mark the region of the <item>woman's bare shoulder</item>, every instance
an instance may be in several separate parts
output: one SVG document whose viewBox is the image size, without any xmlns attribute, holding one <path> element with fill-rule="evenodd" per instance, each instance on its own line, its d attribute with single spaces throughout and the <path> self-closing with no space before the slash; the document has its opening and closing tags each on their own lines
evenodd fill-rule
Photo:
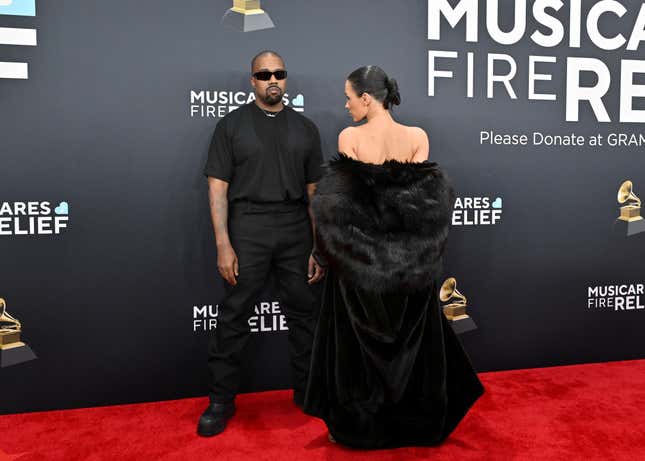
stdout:
<svg viewBox="0 0 645 461">
<path fill-rule="evenodd" d="M 356 136 L 360 127 L 353 126 L 349 126 L 345 128 L 339 133 L 339 138 L 343 138 L 350 139 Z"/>
<path fill-rule="evenodd" d="M 415 126 L 405 126 L 408 131 L 410 138 L 414 141 L 420 141 L 427 140 L 428 136 L 426 132 L 423 128 Z"/>
<path fill-rule="evenodd" d="M 343 153 L 348 156 L 356 158 L 357 138 L 358 131 L 358 127 L 347 127 L 340 132 L 338 138 L 338 151 Z"/>
<path fill-rule="evenodd" d="M 426 132 L 423 128 L 411 126 L 407 127 L 413 149 L 413 153 L 412 162 L 421 162 L 427 160 L 429 157 L 429 140 L 428 136 Z"/>
</svg>

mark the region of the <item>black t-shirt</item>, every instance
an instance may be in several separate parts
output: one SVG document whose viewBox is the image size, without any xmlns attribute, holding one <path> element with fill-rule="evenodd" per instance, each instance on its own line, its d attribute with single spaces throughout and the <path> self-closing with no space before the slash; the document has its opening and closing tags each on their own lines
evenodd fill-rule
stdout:
<svg viewBox="0 0 645 461">
<path fill-rule="evenodd" d="M 275 202 L 302 199 L 306 196 L 306 184 L 316 182 L 321 178 L 323 160 L 319 133 L 317 127 L 308 119 L 287 106 L 274 117 L 268 117 L 258 105 L 252 102 L 228 114 L 217 124 L 211 142 L 207 161 L 204 171 L 205 175 L 229 182 L 228 199 L 232 201 L 244 199 L 256 202 Z"/>
</svg>

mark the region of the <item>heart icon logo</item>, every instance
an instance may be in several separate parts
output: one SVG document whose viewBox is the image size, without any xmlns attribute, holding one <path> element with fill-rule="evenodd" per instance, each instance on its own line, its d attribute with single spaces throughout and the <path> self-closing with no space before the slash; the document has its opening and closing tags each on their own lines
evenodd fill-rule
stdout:
<svg viewBox="0 0 645 461">
<path fill-rule="evenodd" d="M 302 107 L 304 106 L 304 96 L 301 94 L 299 94 L 294 98 L 291 100 L 292 105 Z"/>
<path fill-rule="evenodd" d="M 497 197 L 492 204 L 492 208 L 497 209 L 501 209 L 502 207 L 502 199 L 501 197 Z"/>
<path fill-rule="evenodd" d="M 55 214 L 60 215 L 68 215 L 69 211 L 69 207 L 68 203 L 63 201 L 54 209 Z"/>
</svg>

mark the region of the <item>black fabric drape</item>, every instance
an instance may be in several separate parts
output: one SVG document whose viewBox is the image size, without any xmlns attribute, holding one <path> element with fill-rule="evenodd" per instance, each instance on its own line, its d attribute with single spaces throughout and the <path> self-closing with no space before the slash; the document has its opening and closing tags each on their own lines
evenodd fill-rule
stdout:
<svg viewBox="0 0 645 461">
<path fill-rule="evenodd" d="M 437 289 L 441 256 L 445 242 L 453 193 L 436 164 L 410 164 L 391 162 L 385 165 L 368 165 L 342 156 L 329 164 L 312 203 L 318 228 L 319 249 L 329 262 L 329 272 L 325 281 L 322 306 L 315 336 L 304 411 L 323 419 L 338 442 L 356 448 L 378 448 L 408 445 L 436 445 L 446 438 L 482 393 L 483 388 L 467 356 L 439 306 Z M 417 262 L 409 279 L 401 269 L 409 267 L 409 253 L 421 252 L 426 259 Z M 371 212 L 385 208 L 387 212 L 365 218 Z M 365 266 L 363 271 L 356 271 L 356 264 Z M 353 229 L 341 230 L 350 222 Z M 373 241 L 374 249 L 365 244 Z M 389 205 L 384 207 L 383 196 Z"/>
</svg>

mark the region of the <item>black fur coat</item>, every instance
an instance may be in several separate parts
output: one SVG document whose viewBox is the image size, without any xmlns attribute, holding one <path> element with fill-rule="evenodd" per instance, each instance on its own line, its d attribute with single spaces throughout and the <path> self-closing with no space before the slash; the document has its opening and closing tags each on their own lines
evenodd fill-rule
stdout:
<svg viewBox="0 0 645 461">
<path fill-rule="evenodd" d="M 312 203 L 316 224 L 316 253 L 341 277 L 364 289 L 377 292 L 427 288 L 440 271 L 442 256 L 448 233 L 454 196 L 453 190 L 436 163 L 413 163 L 390 160 L 381 165 L 364 163 L 341 154 L 326 164 L 324 177 L 319 182 Z"/>
<path fill-rule="evenodd" d="M 453 197 L 452 189 L 436 164 L 389 161 L 381 165 L 367 164 L 342 155 L 329 162 L 312 202 L 317 229 L 317 250 L 327 258 L 330 269 L 326 278 L 314 341 L 304 409 L 309 414 L 322 418 L 335 439 L 343 445 L 364 449 L 403 446 L 436 445 L 447 437 L 483 392 L 483 388 L 466 354 L 439 306 L 439 287 L 440 265 L 449 227 Z"/>
</svg>

